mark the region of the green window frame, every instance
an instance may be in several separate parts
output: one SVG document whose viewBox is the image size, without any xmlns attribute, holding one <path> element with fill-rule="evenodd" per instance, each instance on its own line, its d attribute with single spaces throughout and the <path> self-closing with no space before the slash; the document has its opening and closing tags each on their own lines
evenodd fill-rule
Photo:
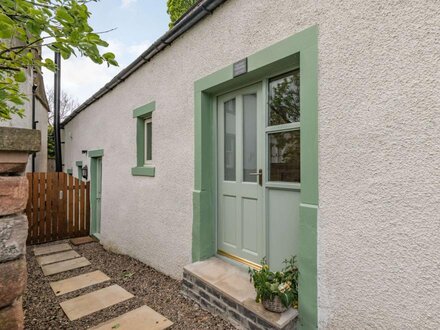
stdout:
<svg viewBox="0 0 440 330">
<path fill-rule="evenodd" d="M 155 177 L 155 167 L 152 163 L 152 152 L 153 140 L 152 129 L 153 121 L 152 116 L 156 106 L 154 101 L 133 110 L 133 116 L 136 120 L 136 152 L 137 164 L 131 170 L 133 176 L 146 176 Z"/>
<path fill-rule="evenodd" d="M 66 171 L 66 172 L 68 175 L 72 175 L 73 171 L 72 172 L 72 168 L 68 168 Z"/>
</svg>

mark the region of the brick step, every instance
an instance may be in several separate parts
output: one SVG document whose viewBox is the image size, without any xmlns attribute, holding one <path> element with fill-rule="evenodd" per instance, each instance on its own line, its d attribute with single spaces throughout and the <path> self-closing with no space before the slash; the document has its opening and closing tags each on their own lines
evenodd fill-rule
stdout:
<svg viewBox="0 0 440 330">
<path fill-rule="evenodd" d="M 216 257 L 214 257 L 205 261 L 197 262 L 184 267 L 184 278 L 182 284 L 182 293 L 189 298 L 195 301 L 204 308 L 217 315 L 229 321 L 237 327 L 247 329 L 268 329 L 287 330 L 296 329 L 298 312 L 292 308 L 283 313 L 273 313 L 268 311 L 259 303 L 255 303 L 255 290 L 249 280 L 249 275 L 246 270 L 237 267 Z"/>
</svg>

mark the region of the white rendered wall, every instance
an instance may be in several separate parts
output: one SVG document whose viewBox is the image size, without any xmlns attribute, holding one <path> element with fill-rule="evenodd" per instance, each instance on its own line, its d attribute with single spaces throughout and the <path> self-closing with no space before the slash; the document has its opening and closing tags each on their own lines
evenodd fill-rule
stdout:
<svg viewBox="0 0 440 330">
<path fill-rule="evenodd" d="M 134 257 L 176 278 L 182 277 L 182 266 L 191 261 L 191 230 L 192 222 L 194 81 L 312 25 L 319 24 L 319 216 L 318 223 L 319 327 L 325 329 L 362 329 L 367 328 L 408 329 L 439 329 L 440 291 L 440 262 L 439 257 L 440 225 L 440 149 L 439 94 L 440 68 L 440 7 L 437 1 L 354 1 L 230 0 L 115 89 L 79 115 L 66 126 L 65 165 L 75 170 L 75 160 L 86 160 L 81 150 L 103 148 L 102 240 L 105 246 Z M 132 177 L 130 170 L 136 163 L 135 126 L 132 109 L 156 100 L 156 110 L 153 116 L 153 156 L 157 177 Z"/>
</svg>

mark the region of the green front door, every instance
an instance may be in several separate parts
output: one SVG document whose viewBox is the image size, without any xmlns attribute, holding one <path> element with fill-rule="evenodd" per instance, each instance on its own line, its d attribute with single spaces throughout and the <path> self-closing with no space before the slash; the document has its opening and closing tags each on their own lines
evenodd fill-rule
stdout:
<svg viewBox="0 0 440 330">
<path fill-rule="evenodd" d="M 263 100 L 261 83 L 217 97 L 218 117 L 218 195 L 217 248 L 220 255 L 226 256 L 241 262 L 259 264 L 266 253 L 265 230 L 265 220 L 263 214 L 263 197 L 264 131 Z"/>
<path fill-rule="evenodd" d="M 101 230 L 101 206 L 102 184 L 102 157 L 92 157 L 91 160 L 91 183 L 92 187 L 91 192 L 92 215 L 91 224 L 91 234 L 99 238 Z"/>
</svg>

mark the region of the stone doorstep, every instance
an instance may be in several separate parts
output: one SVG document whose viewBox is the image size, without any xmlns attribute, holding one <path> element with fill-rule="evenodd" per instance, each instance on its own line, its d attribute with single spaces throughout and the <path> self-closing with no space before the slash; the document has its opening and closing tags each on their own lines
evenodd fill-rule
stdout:
<svg viewBox="0 0 440 330">
<path fill-rule="evenodd" d="M 85 294 L 80 296 L 60 303 L 60 305 L 70 321 L 75 320 L 106 308 L 134 297 L 133 295 L 118 285 L 112 285 L 105 288 Z"/>
<path fill-rule="evenodd" d="M 206 307 L 215 307 L 221 316 L 228 314 L 228 318 L 236 323 L 241 323 L 242 317 L 248 321 L 255 322 L 263 326 L 263 328 L 272 327 L 275 329 L 285 329 L 294 327 L 298 314 L 297 310 L 290 309 L 283 313 L 273 313 L 268 311 L 260 304 L 255 302 L 256 293 L 252 284 L 249 280 L 249 274 L 244 270 L 237 267 L 218 258 L 214 257 L 207 260 L 191 264 L 184 267 L 184 279 L 183 284 L 186 294 Z"/>
<path fill-rule="evenodd" d="M 88 266 L 91 264 L 86 258 L 82 257 L 78 258 L 63 261 L 46 265 L 45 265 L 41 267 L 44 275 L 48 276 L 71 270 Z"/>
<path fill-rule="evenodd" d="M 71 250 L 72 248 L 69 244 L 65 243 L 61 243 L 63 244 L 57 244 L 45 246 L 35 247 L 33 250 L 35 256 L 39 256 L 42 255 L 55 253 L 64 251 Z"/>
<path fill-rule="evenodd" d="M 76 258 L 80 257 L 80 255 L 74 250 L 69 250 L 63 252 L 47 255 L 40 256 L 36 258 L 37 263 L 41 266 L 58 262 Z"/>
<path fill-rule="evenodd" d="M 58 296 L 78 290 L 110 280 L 110 277 L 109 277 L 100 271 L 95 271 L 88 273 L 69 278 L 62 280 L 49 283 L 56 296 Z"/>
<path fill-rule="evenodd" d="M 169 320 L 149 307 L 145 305 L 141 307 L 126 313 L 120 316 L 110 320 L 102 323 L 97 326 L 89 329 L 92 330 L 110 330 L 114 329 L 125 330 L 130 330 L 134 329 L 139 330 L 162 330 L 169 327 L 174 324 Z"/>
</svg>

